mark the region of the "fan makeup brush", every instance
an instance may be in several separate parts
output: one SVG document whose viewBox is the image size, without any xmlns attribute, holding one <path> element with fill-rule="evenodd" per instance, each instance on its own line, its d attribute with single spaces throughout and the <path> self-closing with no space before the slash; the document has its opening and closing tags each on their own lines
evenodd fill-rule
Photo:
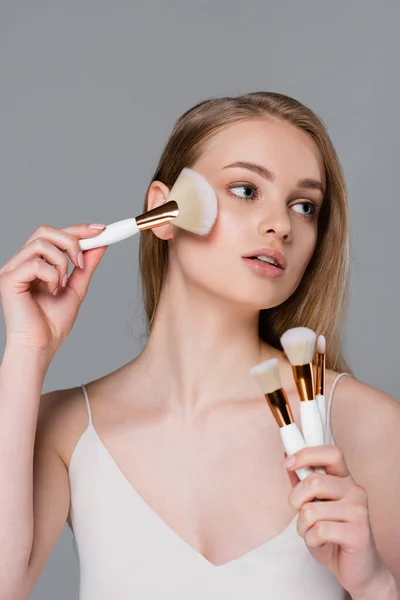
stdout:
<svg viewBox="0 0 400 600">
<path fill-rule="evenodd" d="M 212 228 L 216 219 L 218 207 L 216 194 L 213 188 L 205 178 L 191 169 L 184 168 L 171 189 L 165 204 L 144 213 L 136 217 L 129 218 L 107 225 L 101 233 L 95 237 L 79 239 L 80 250 L 86 250 L 112 244 L 130 237 L 142 231 L 172 223 L 176 226 L 201 236 L 207 235 Z"/>
</svg>

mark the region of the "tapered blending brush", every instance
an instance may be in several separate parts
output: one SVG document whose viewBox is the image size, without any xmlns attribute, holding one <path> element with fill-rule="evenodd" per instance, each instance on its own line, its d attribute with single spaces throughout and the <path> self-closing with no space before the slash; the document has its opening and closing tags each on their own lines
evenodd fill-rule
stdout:
<svg viewBox="0 0 400 600">
<path fill-rule="evenodd" d="M 278 425 L 285 450 L 288 456 L 290 456 L 306 446 L 304 439 L 295 422 L 293 416 L 286 393 L 282 386 L 277 359 L 270 359 L 259 364 L 251 368 L 250 372 L 260 388 L 266 399 L 270 409 Z M 313 472 L 313 468 L 306 467 L 295 470 L 300 480 L 304 479 L 308 475 Z"/>
<path fill-rule="evenodd" d="M 317 342 L 316 367 L 316 399 L 319 409 L 324 430 L 325 432 L 326 424 L 326 415 L 325 392 L 325 364 L 326 342 L 324 335 L 319 335 Z"/>
<path fill-rule="evenodd" d="M 79 240 L 80 250 L 86 250 L 112 244 L 130 237 L 144 230 L 166 225 L 171 222 L 176 226 L 198 235 L 207 235 L 212 228 L 216 219 L 218 207 L 216 194 L 213 188 L 203 176 L 191 169 L 184 168 L 171 189 L 165 204 L 144 213 L 136 217 L 129 218 L 107 225 L 101 233 L 94 237 Z"/>
<path fill-rule="evenodd" d="M 302 433 L 307 446 L 324 445 L 324 429 L 318 404 L 315 398 L 315 387 L 313 365 L 313 360 L 315 352 L 316 340 L 316 334 L 313 330 L 303 327 L 298 327 L 287 330 L 281 337 L 281 344 L 292 367 L 293 374 L 300 400 L 300 413 Z M 315 467 L 315 471 L 325 473 L 324 467 Z"/>
</svg>

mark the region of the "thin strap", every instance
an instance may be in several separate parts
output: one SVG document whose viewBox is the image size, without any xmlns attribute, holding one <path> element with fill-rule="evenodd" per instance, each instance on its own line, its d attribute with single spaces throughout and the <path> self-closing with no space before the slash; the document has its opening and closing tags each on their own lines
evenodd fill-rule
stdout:
<svg viewBox="0 0 400 600">
<path fill-rule="evenodd" d="M 347 376 L 351 377 L 351 375 L 345 372 L 344 372 L 337 375 L 333 383 L 331 388 L 329 397 L 328 402 L 326 418 L 326 430 L 325 434 L 329 433 L 330 439 L 325 443 L 332 444 L 333 440 L 330 424 L 331 422 L 331 409 L 333 394 L 335 389 L 338 382 L 342 377 Z"/>
<path fill-rule="evenodd" d="M 92 425 L 92 417 L 89 399 L 88 394 L 86 388 L 84 384 L 81 385 L 84 394 L 85 400 L 86 405 L 88 414 L 89 424 Z"/>
</svg>

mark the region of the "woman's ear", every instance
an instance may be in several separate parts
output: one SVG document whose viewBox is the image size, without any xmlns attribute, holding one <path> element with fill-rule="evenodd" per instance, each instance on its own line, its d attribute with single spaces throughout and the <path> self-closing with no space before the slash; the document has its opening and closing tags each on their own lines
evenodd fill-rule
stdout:
<svg viewBox="0 0 400 600">
<path fill-rule="evenodd" d="M 159 181 L 155 181 L 151 183 L 148 192 L 148 201 L 147 210 L 150 210 L 160 206 L 166 203 L 170 192 L 170 190 L 166 185 Z M 161 226 L 152 229 L 153 233 L 158 237 L 163 240 L 173 239 L 173 227 L 169 224 Z"/>
</svg>

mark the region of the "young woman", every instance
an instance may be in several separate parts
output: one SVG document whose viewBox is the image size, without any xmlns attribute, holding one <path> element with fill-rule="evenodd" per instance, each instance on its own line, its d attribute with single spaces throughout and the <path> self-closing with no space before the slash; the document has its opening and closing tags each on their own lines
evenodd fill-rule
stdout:
<svg viewBox="0 0 400 600">
<path fill-rule="evenodd" d="M 399 498 L 400 472 L 394 458 L 399 455 L 400 407 L 394 398 L 355 379 L 343 358 L 339 343 L 348 272 L 348 222 L 346 189 L 338 158 L 322 123 L 313 112 L 292 98 L 275 93 L 254 93 L 240 97 L 206 100 L 188 111 L 178 121 L 163 152 L 145 199 L 145 209 L 162 204 L 183 167 L 190 167 L 206 177 L 217 193 L 219 209 L 216 225 L 204 239 L 169 225 L 141 234 L 140 261 L 145 305 L 149 322 L 149 340 L 140 356 L 113 372 L 84 386 L 41 395 L 44 377 L 55 354 L 71 330 L 93 274 L 106 248 L 93 249 L 79 255 L 78 239 L 100 233 L 84 224 L 59 229 L 41 225 L 0 271 L 0 290 L 7 336 L 0 377 L 0 598 L 25 599 L 35 584 L 67 520 L 73 530 L 81 571 L 80 600 L 179 598 L 334 600 L 350 597 L 359 600 L 398 599 L 400 540 Z M 294 326 L 307 326 L 325 335 L 327 343 L 327 445 L 307 448 L 296 453 L 296 462 L 288 471 L 281 465 L 285 454 L 277 425 L 248 370 L 263 360 L 276 357 L 295 418 L 299 424 L 299 405 L 290 366 L 279 345 L 280 334 Z M 282 268 L 276 278 L 264 275 L 248 256 L 267 256 L 272 250 L 279 253 Z M 327 474 L 314 473 L 300 483 L 293 468 L 323 465 Z M 69 279 L 67 256 L 76 266 Z"/>
</svg>

